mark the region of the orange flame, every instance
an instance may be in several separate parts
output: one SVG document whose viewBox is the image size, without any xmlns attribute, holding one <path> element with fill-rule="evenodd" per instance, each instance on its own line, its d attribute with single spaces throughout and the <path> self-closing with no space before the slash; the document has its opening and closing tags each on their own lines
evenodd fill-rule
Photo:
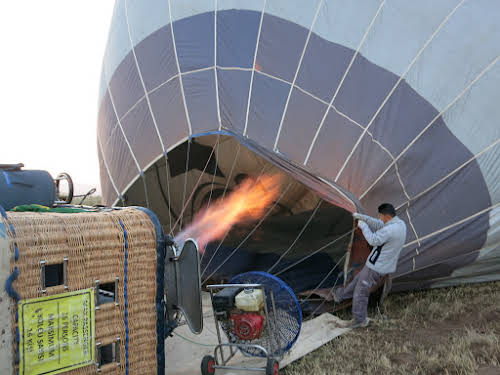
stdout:
<svg viewBox="0 0 500 375">
<path fill-rule="evenodd" d="M 226 198 L 217 200 L 206 209 L 198 213 L 194 218 L 191 224 L 175 237 L 176 243 L 180 244 L 189 238 L 194 238 L 197 242 L 200 250 L 203 254 L 206 244 L 212 241 L 222 239 L 225 235 L 235 224 L 252 222 L 261 218 L 265 215 L 267 209 L 273 202 L 279 194 L 281 179 L 279 175 L 265 175 L 257 180 L 251 177 L 246 179 L 231 193 Z"/>
</svg>

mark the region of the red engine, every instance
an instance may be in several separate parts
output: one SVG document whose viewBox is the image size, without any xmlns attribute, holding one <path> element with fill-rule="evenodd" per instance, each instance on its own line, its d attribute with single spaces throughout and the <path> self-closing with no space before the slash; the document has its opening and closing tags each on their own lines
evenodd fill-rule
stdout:
<svg viewBox="0 0 500 375">
<path fill-rule="evenodd" d="M 257 313 L 243 313 L 239 314 L 233 313 L 230 318 L 233 324 L 233 332 L 242 340 L 254 340 L 260 337 L 261 334 L 264 327 L 264 317 Z"/>
</svg>

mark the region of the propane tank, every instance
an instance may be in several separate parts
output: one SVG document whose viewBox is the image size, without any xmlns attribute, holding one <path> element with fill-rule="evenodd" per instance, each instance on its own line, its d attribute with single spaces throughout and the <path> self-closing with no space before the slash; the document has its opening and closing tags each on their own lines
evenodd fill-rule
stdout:
<svg viewBox="0 0 500 375">
<path fill-rule="evenodd" d="M 236 295 L 235 300 L 235 304 L 238 309 L 251 312 L 258 312 L 263 308 L 264 304 L 264 295 L 262 289 L 247 288 L 242 291 Z"/>
<path fill-rule="evenodd" d="M 9 210 L 19 205 L 26 204 L 38 204 L 51 207 L 56 202 L 56 187 L 52 178 L 48 172 L 39 170 L 22 170 L 23 164 L 8 165 L 6 164 L 0 164 L 0 204 L 5 210 Z"/>
</svg>

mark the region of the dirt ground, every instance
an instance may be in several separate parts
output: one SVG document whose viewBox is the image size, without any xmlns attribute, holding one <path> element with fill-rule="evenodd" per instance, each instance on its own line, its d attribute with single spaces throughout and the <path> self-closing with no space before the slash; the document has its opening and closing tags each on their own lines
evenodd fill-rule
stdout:
<svg viewBox="0 0 500 375">
<path fill-rule="evenodd" d="M 500 281 L 495 283 L 475 284 L 457 287 L 390 295 L 381 309 L 374 309 L 369 312 L 373 322 L 370 327 L 353 331 L 333 341 L 283 370 L 284 375 L 315 374 L 461 374 L 500 375 Z M 345 311 L 337 315 L 344 319 L 351 319 L 350 311 Z"/>
</svg>

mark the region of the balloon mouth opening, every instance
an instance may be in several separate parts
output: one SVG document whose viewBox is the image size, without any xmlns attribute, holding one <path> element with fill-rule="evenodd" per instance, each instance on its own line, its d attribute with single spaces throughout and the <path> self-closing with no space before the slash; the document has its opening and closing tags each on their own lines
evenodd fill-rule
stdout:
<svg viewBox="0 0 500 375">
<path fill-rule="evenodd" d="M 261 185 L 257 195 L 250 197 L 254 200 L 266 199 L 265 204 L 258 207 L 259 213 L 249 218 L 244 217 L 228 226 L 221 223 L 231 212 L 222 210 L 196 230 L 185 234 L 201 243 L 200 266 L 203 285 L 209 282 L 224 282 L 241 273 L 252 271 L 264 271 L 276 275 L 291 287 L 296 294 L 310 290 L 329 288 L 343 283 L 346 269 L 358 266 L 349 260 L 348 251 L 351 247 L 353 224 L 351 213 L 347 208 L 336 205 L 315 190 L 305 175 L 293 174 L 291 169 L 284 168 L 284 160 L 272 160 L 251 144 L 235 137 L 223 134 L 212 134 L 194 138 L 179 145 L 168 152 L 168 158 L 160 157 L 144 172 L 146 184 L 140 178 L 132 184 L 126 193 L 126 205 L 146 205 L 145 185 L 151 209 L 157 214 L 165 232 L 177 237 L 177 242 L 182 242 L 182 234 L 206 212 L 215 211 L 214 207 L 230 199 L 247 184 Z M 208 239 L 203 237 L 207 232 L 216 230 L 218 235 Z M 243 194 L 252 194 L 251 190 L 246 189 Z M 314 305 L 310 298 L 306 304 Z M 255 204 L 253 200 L 244 204 Z"/>
</svg>

